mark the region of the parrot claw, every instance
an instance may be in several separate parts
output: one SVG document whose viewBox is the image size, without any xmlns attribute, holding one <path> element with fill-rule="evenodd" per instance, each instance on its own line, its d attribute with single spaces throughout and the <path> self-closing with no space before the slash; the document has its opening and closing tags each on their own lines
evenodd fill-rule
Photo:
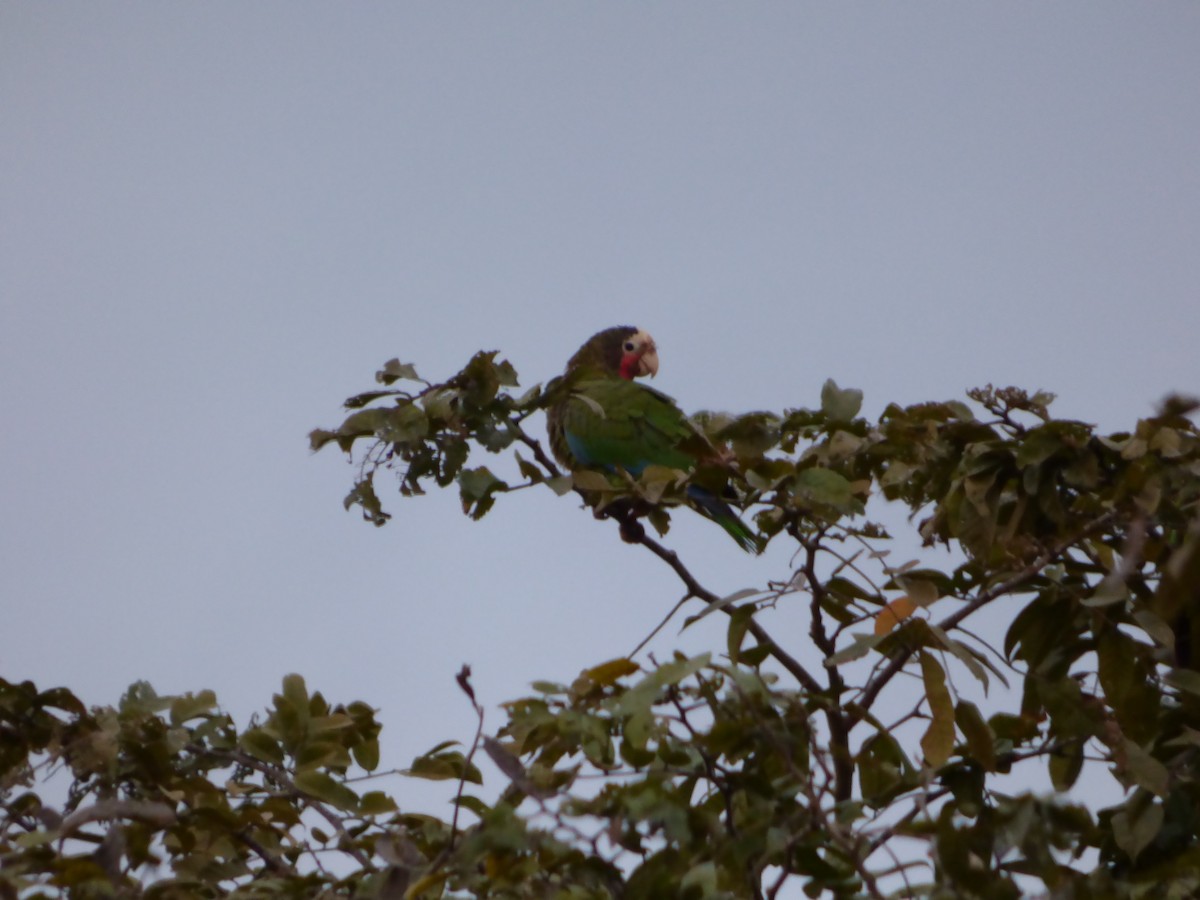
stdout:
<svg viewBox="0 0 1200 900">
<path fill-rule="evenodd" d="M 619 498 L 600 509 L 593 509 L 593 514 L 596 519 L 615 519 L 619 524 L 620 535 L 626 543 L 641 543 L 645 536 L 645 529 L 639 520 L 639 516 L 645 512 L 644 505 L 631 498 Z"/>
<path fill-rule="evenodd" d="M 634 544 L 642 542 L 645 536 L 645 530 L 643 525 L 635 518 L 623 518 L 620 522 L 620 534 L 623 541 Z"/>
</svg>

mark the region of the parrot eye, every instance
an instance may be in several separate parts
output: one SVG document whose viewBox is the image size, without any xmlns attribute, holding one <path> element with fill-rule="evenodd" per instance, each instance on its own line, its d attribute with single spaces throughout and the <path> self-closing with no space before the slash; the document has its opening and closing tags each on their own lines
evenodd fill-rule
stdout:
<svg viewBox="0 0 1200 900">
<path fill-rule="evenodd" d="M 633 341 L 627 341 L 624 345 L 624 350 L 627 352 L 633 352 L 636 346 Z"/>
</svg>

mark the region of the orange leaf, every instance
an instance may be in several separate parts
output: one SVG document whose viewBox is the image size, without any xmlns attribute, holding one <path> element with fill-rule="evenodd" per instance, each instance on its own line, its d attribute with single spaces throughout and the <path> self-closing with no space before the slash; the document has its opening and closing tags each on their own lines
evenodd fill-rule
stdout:
<svg viewBox="0 0 1200 900">
<path fill-rule="evenodd" d="M 885 606 L 876 617 L 874 631 L 877 636 L 887 634 L 916 610 L 917 604 L 906 595 L 892 601 Z"/>
</svg>

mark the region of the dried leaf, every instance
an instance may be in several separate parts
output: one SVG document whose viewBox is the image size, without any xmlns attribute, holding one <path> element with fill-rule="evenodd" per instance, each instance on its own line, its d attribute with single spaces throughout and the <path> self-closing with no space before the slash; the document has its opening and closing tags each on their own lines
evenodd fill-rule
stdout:
<svg viewBox="0 0 1200 900">
<path fill-rule="evenodd" d="M 921 651 L 919 657 L 931 719 L 930 725 L 921 739 L 921 745 L 927 764 L 936 769 L 947 761 L 953 749 L 955 732 L 955 714 L 953 702 L 945 681 L 945 672 L 934 656 Z"/>
<path fill-rule="evenodd" d="M 878 637 L 889 633 L 919 607 L 909 596 L 903 596 L 888 603 L 878 614 L 875 619 L 874 632 Z"/>
</svg>

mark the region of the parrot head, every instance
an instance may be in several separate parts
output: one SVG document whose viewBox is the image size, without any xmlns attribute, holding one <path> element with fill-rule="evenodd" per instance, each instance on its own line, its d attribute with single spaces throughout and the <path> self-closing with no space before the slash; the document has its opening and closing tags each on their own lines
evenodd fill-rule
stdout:
<svg viewBox="0 0 1200 900">
<path fill-rule="evenodd" d="M 646 331 L 630 326 L 617 326 L 598 332 L 582 345 L 568 363 L 567 372 L 583 368 L 596 369 L 629 380 L 648 375 L 652 377 L 658 372 L 658 359 L 656 345 L 653 338 Z"/>
</svg>

